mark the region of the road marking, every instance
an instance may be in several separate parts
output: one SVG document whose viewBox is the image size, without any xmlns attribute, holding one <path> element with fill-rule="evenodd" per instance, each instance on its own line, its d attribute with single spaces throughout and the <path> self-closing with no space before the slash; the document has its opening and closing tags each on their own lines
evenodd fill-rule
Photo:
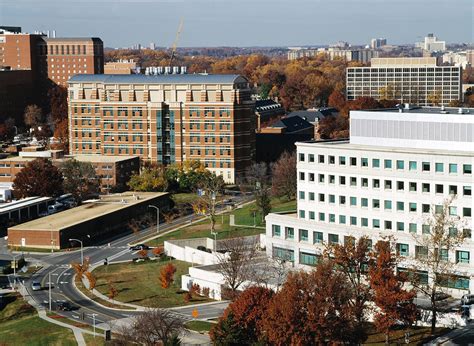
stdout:
<svg viewBox="0 0 474 346">
<path fill-rule="evenodd" d="M 62 282 L 58 282 L 61 284 L 67 284 L 70 282 L 60 281 Z"/>
<path fill-rule="evenodd" d="M 79 316 L 73 315 L 72 316 L 73 318 L 78 319 L 79 319 Z"/>
</svg>

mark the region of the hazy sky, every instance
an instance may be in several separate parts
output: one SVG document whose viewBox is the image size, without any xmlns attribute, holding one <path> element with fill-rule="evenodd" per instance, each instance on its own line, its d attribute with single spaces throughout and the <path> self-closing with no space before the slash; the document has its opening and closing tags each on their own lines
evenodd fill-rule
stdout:
<svg viewBox="0 0 474 346">
<path fill-rule="evenodd" d="M 430 32 L 449 42 L 473 42 L 474 25 L 473 12 L 474 0 L 213 0 L 16 0 L 0 0 L 0 25 L 20 26 L 26 31 L 55 29 L 58 36 L 96 36 L 101 38 L 108 47 L 130 46 L 135 43 L 147 44 L 154 42 L 160 46 L 170 46 L 174 40 L 180 19 L 185 21 L 179 43 L 180 46 L 272 46 L 329 44 L 341 40 L 356 44 L 366 44 L 374 37 L 386 37 L 389 43 L 414 43 Z"/>
</svg>

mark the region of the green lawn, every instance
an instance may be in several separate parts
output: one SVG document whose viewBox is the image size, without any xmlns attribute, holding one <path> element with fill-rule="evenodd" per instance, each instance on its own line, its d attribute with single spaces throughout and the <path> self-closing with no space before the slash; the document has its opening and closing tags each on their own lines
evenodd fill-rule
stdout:
<svg viewBox="0 0 474 346">
<path fill-rule="evenodd" d="M 191 203 L 198 199 L 200 197 L 196 194 L 198 193 L 175 193 L 174 195 L 173 193 L 171 197 L 174 202 L 175 202 L 176 206 L 183 204 Z"/>
<path fill-rule="evenodd" d="M 245 206 L 216 216 L 216 229 L 218 233 L 217 239 L 222 239 L 260 234 L 266 232 L 262 229 L 253 227 L 254 224 L 253 211 L 256 207 L 254 202 Z M 162 245 L 165 241 L 175 239 L 187 239 L 194 238 L 211 237 L 209 221 L 207 218 L 206 220 L 187 226 L 161 237 L 151 240 L 148 244 L 152 246 Z M 296 210 L 296 200 L 289 201 L 272 198 L 272 212 L 292 210 Z M 239 227 L 229 226 L 229 214 L 235 215 L 235 223 L 238 225 L 246 225 L 250 227 Z M 265 225 L 262 221 L 261 214 L 257 212 L 255 219 L 257 226 L 262 227 Z"/>
<path fill-rule="evenodd" d="M 66 328 L 61 327 L 43 320 L 38 317 L 35 309 L 29 305 L 19 296 L 10 294 L 3 297 L 4 300 L 8 301 L 7 305 L 0 311 L 0 345 L 46 345 L 77 345 L 72 331 Z"/>
<path fill-rule="evenodd" d="M 205 321 L 196 320 L 194 321 L 190 321 L 185 324 L 186 328 L 197 332 L 209 332 L 213 325 L 214 327 L 215 323 L 213 323 Z"/>
<path fill-rule="evenodd" d="M 108 288 L 107 282 L 111 281 L 114 286 L 118 291 L 118 295 L 114 299 L 122 302 L 140 305 L 150 307 L 169 307 L 200 303 L 210 301 L 210 299 L 202 297 L 197 297 L 193 299 L 187 304 L 184 300 L 184 292 L 180 291 L 181 285 L 181 275 L 188 273 L 188 268 L 192 265 L 185 262 L 174 260 L 167 260 L 163 261 L 150 261 L 135 263 L 114 264 L 97 268 L 93 273 L 97 276 L 97 282 L 96 289 L 107 296 Z M 161 268 L 169 262 L 176 266 L 177 270 L 174 276 L 174 281 L 170 288 L 162 289 L 159 278 Z"/>
</svg>

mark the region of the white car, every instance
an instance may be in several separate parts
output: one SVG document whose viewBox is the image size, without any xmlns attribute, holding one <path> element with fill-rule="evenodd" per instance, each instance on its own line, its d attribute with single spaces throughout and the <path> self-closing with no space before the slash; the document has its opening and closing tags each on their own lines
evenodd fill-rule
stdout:
<svg viewBox="0 0 474 346">
<path fill-rule="evenodd" d="M 41 284 L 39 282 L 35 281 L 33 281 L 31 287 L 33 291 L 37 291 L 41 290 Z"/>
</svg>

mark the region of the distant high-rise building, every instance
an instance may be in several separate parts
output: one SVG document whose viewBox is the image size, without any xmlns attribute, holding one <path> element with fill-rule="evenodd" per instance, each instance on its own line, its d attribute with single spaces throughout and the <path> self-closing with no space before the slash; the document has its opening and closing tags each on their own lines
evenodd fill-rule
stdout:
<svg viewBox="0 0 474 346">
<path fill-rule="evenodd" d="M 377 49 L 387 45 L 387 39 L 385 38 L 374 38 L 371 40 L 370 47 L 373 49 Z"/>
<path fill-rule="evenodd" d="M 438 38 L 431 33 L 425 37 L 423 42 L 417 42 L 415 46 L 424 50 L 425 51 L 429 52 L 444 51 L 446 50 L 446 42 L 444 41 L 438 41 Z"/>
<path fill-rule="evenodd" d="M 458 66 L 437 66 L 436 57 L 429 57 L 425 58 L 372 58 L 371 67 L 349 67 L 346 71 L 346 93 L 348 101 L 363 97 L 371 97 L 377 99 L 391 99 L 398 100 L 403 103 L 413 103 L 424 106 L 435 105 L 447 105 L 452 101 L 461 100 L 462 80 L 462 68 Z"/>
<path fill-rule="evenodd" d="M 162 75 L 77 75 L 69 80 L 69 112 L 70 154 L 137 155 L 146 161 L 168 164 L 173 163 L 181 163 L 186 160 L 199 160 L 210 170 L 223 177 L 226 182 L 235 183 L 244 173 L 253 160 L 255 143 L 255 127 L 254 104 L 249 83 L 244 77 L 236 75 L 178 74 Z"/>
<path fill-rule="evenodd" d="M 299 48 L 290 48 L 290 51 L 288 53 L 288 59 L 293 60 L 305 57 L 311 57 L 316 56 L 320 54 L 325 54 L 331 61 L 337 58 L 341 58 L 347 61 L 358 61 L 364 63 L 368 63 L 371 59 L 379 56 L 379 52 L 373 49 L 342 49 L 330 47 L 330 48 L 309 49 Z"/>
<path fill-rule="evenodd" d="M 149 46 L 149 47 L 151 50 L 155 50 L 156 48 L 156 46 L 154 42 L 151 42 Z"/>
</svg>

